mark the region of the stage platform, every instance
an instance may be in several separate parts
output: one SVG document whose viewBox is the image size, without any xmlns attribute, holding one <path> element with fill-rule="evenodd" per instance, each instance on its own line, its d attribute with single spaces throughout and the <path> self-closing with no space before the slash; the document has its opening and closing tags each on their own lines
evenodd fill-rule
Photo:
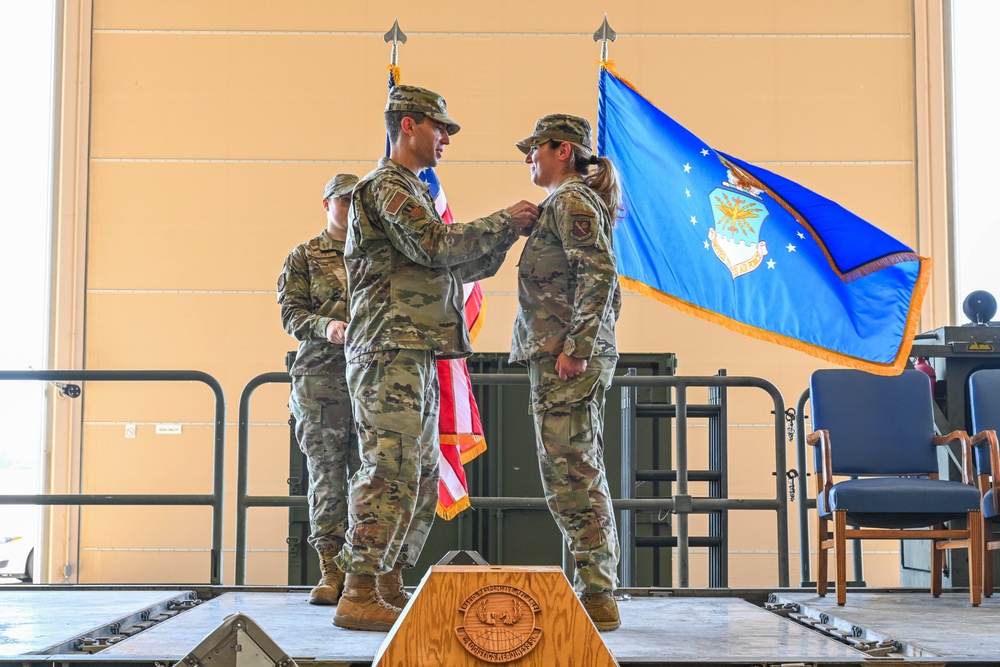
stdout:
<svg viewBox="0 0 1000 667">
<path fill-rule="evenodd" d="M 844 607 L 837 608 L 832 595 L 822 599 L 807 591 L 729 591 L 634 589 L 621 604 L 622 628 L 600 635 L 620 665 L 857 665 L 893 662 L 940 665 L 1000 664 L 1000 597 L 984 599 L 982 607 L 971 608 L 966 594 L 949 592 L 934 600 L 926 591 L 884 592 L 851 592 Z M 190 587 L 164 588 L 0 586 L 0 665 L 171 665 L 182 659 L 231 614 L 246 614 L 299 665 L 369 666 L 386 634 L 342 630 L 331 625 L 333 609 L 306 603 L 307 588 L 256 588 Z M 413 665 L 423 665 L 415 655 Z"/>
</svg>

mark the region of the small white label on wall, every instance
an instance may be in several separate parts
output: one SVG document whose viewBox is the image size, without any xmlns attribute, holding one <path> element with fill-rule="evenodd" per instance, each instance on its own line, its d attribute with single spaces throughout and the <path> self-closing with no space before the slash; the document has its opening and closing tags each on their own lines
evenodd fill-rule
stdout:
<svg viewBox="0 0 1000 667">
<path fill-rule="evenodd" d="M 182 434 L 182 425 L 178 423 L 157 423 L 155 429 L 156 434 Z"/>
<path fill-rule="evenodd" d="M 125 439 L 136 439 L 136 424 L 132 423 L 125 423 Z"/>
</svg>

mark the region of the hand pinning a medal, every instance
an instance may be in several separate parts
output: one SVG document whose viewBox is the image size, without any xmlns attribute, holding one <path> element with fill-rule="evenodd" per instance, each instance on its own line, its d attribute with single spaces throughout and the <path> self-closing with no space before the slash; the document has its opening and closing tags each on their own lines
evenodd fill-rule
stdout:
<svg viewBox="0 0 1000 667">
<path fill-rule="evenodd" d="M 529 235 L 540 214 L 540 210 L 538 206 L 525 200 L 523 200 L 505 209 L 513 218 L 518 227 L 519 235 L 524 236 Z"/>
</svg>

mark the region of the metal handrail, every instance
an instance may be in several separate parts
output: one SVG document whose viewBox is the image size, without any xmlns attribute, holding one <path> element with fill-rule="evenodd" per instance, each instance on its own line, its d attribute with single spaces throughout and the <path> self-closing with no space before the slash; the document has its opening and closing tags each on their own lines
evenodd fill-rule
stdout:
<svg viewBox="0 0 1000 667">
<path fill-rule="evenodd" d="M 178 370 L 40 370 L 18 371 L 0 370 L 0 380 L 61 382 L 70 381 L 196 381 L 209 385 L 215 396 L 213 493 L 207 494 L 0 494 L 0 505 L 82 505 L 161 506 L 170 505 L 183 506 L 210 505 L 212 509 L 211 585 L 222 584 L 223 540 L 225 398 L 221 385 L 213 376 L 200 371 Z"/>
<path fill-rule="evenodd" d="M 804 585 L 811 578 L 810 546 L 808 510 L 816 507 L 815 500 L 810 501 L 808 494 L 808 477 L 810 468 L 806 447 L 805 418 L 805 406 L 810 394 L 808 388 L 799 396 L 795 410 L 796 452 L 798 469 L 797 485 L 800 554 L 800 584 Z"/>
<path fill-rule="evenodd" d="M 689 515 L 731 510 L 772 510 L 776 512 L 776 524 L 778 560 L 778 586 L 785 587 L 789 586 L 788 503 L 785 487 L 786 457 L 783 435 L 784 403 L 781 394 L 773 384 L 761 378 L 733 376 L 616 376 L 613 384 L 631 387 L 669 387 L 674 389 L 676 410 L 675 425 L 675 439 L 677 482 L 672 499 L 642 499 L 650 503 L 642 509 L 668 509 L 677 515 L 677 543 L 678 585 L 682 588 L 690 587 L 690 568 L 689 551 L 691 544 L 689 533 Z M 774 406 L 775 466 L 775 498 L 753 499 L 721 498 L 693 498 L 689 493 L 689 477 L 687 435 L 688 406 L 687 389 L 693 387 L 758 388 L 770 394 Z M 638 502 L 634 499 L 626 502 L 613 500 L 616 509 L 633 509 L 627 505 Z"/>
<path fill-rule="evenodd" d="M 244 585 L 246 577 L 247 533 L 248 516 L 247 509 L 251 506 L 277 506 L 269 503 L 259 503 L 257 497 L 248 496 L 249 470 L 249 409 L 250 399 L 255 390 L 264 384 L 275 383 L 291 383 L 291 376 L 285 372 L 270 372 L 256 376 L 249 381 L 242 391 L 239 404 L 237 461 L 236 534 L 235 578 L 236 585 Z M 287 500 L 296 499 L 295 506 L 306 506 L 307 502 L 305 496 L 282 496 Z"/>
<path fill-rule="evenodd" d="M 770 382 L 756 377 L 720 376 L 699 377 L 691 376 L 615 376 L 613 385 L 632 387 L 672 387 L 677 391 L 676 414 L 677 480 L 677 492 L 672 498 L 612 499 L 615 510 L 672 511 L 678 515 L 678 537 L 679 579 L 681 587 L 689 586 L 689 555 L 690 539 L 687 532 L 688 514 L 735 510 L 774 510 L 777 514 L 778 584 L 783 588 L 789 586 L 788 547 L 788 512 L 785 485 L 786 458 L 783 438 L 784 402 L 778 389 Z M 774 498 L 754 499 L 722 498 L 692 498 L 688 493 L 686 389 L 690 387 L 744 387 L 761 389 L 771 396 L 774 406 L 776 485 Z M 252 507 L 297 507 L 307 505 L 305 496 L 249 496 L 247 492 L 248 470 L 249 397 L 257 387 L 270 382 L 291 382 L 287 373 L 266 373 L 252 379 L 243 391 L 240 403 L 237 498 L 237 545 L 235 557 L 236 585 L 245 585 L 247 508 Z M 485 509 L 543 509 L 547 507 L 544 498 L 472 497 L 472 505 Z M 472 383 L 479 385 L 527 385 L 530 379 L 524 374 L 470 374 Z"/>
</svg>

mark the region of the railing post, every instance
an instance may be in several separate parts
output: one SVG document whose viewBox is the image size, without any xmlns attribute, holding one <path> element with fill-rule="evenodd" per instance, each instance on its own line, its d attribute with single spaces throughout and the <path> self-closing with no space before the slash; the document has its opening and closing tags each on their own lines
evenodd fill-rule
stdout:
<svg viewBox="0 0 1000 667">
<path fill-rule="evenodd" d="M 719 480 L 710 482 L 709 486 L 710 498 L 728 498 L 728 434 L 726 428 L 728 418 L 727 411 L 727 392 L 724 386 L 709 387 L 709 403 L 719 407 L 718 414 L 709 418 L 708 428 L 709 434 L 709 470 L 719 472 Z M 709 548 L 709 587 L 728 588 L 728 511 L 712 512 L 709 517 L 709 536 L 719 538 L 719 544 Z M 718 372 L 719 377 L 725 377 L 727 372 L 723 369 Z"/>
<path fill-rule="evenodd" d="M 811 574 L 808 512 L 810 505 L 808 495 L 808 486 L 807 482 L 810 468 L 806 448 L 805 419 L 804 415 L 805 405 L 810 396 L 808 387 L 800 396 L 796 405 L 795 425 L 796 429 L 796 451 L 798 470 L 798 514 L 800 553 L 800 585 L 804 586 L 810 580 Z"/>
<path fill-rule="evenodd" d="M 636 415 L 637 387 L 623 386 L 621 392 L 621 434 L 622 442 L 621 479 L 621 495 L 623 499 L 635 499 L 636 446 Z M 626 509 L 621 509 L 619 515 L 621 551 L 620 566 L 622 587 L 635 587 L 636 549 L 636 526 L 635 511 Z M 628 368 L 625 377 L 636 377 L 638 371 L 634 368 Z"/>
<path fill-rule="evenodd" d="M 246 577 L 248 506 L 249 450 L 249 409 L 250 399 L 254 391 L 263 384 L 279 382 L 290 383 L 291 379 L 287 372 L 270 372 L 256 376 L 249 381 L 242 391 L 239 404 L 238 429 L 237 470 L 236 515 L 235 580 L 236 585 L 245 585 Z"/>
<path fill-rule="evenodd" d="M 787 465 L 787 459 L 784 428 L 785 411 L 783 399 L 774 384 L 768 383 L 759 385 L 771 395 L 774 405 L 775 470 L 775 498 L 777 502 L 777 547 L 779 582 L 780 587 L 789 587 L 788 517 L 788 496 L 785 484 Z"/>
</svg>

